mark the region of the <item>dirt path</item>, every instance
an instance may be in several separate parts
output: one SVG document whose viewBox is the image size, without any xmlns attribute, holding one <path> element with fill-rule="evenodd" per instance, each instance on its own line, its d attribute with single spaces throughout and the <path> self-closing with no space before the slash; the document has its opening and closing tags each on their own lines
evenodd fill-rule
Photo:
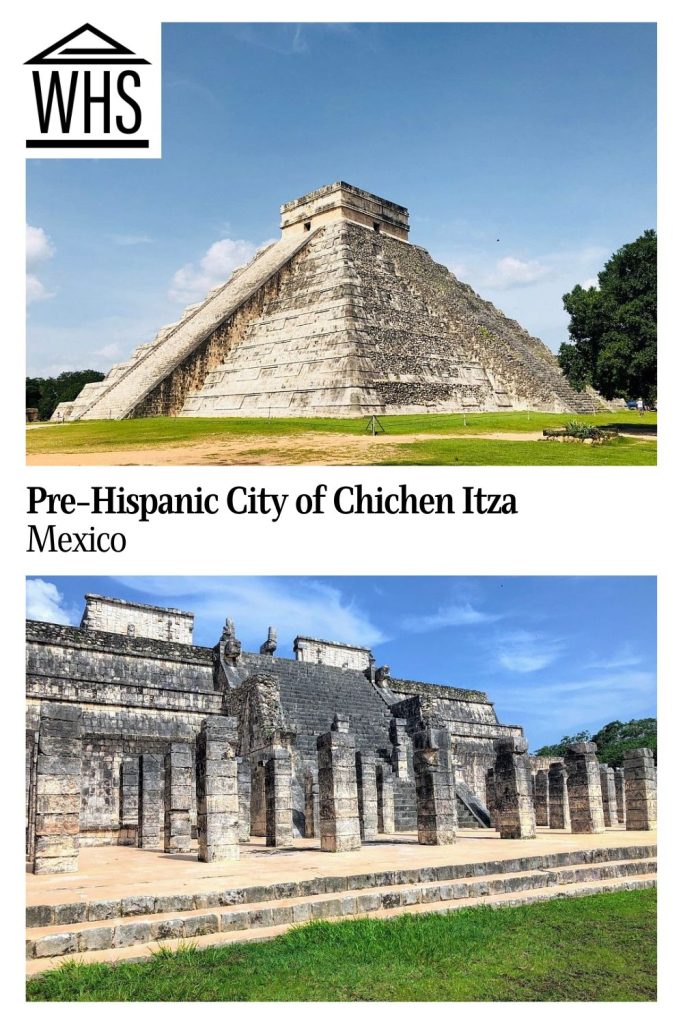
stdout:
<svg viewBox="0 0 683 1024">
<path fill-rule="evenodd" d="M 290 465 L 304 464 L 327 465 L 355 465 L 372 464 L 376 461 L 378 448 L 382 450 L 383 459 L 405 453 L 405 447 L 415 442 L 438 440 L 471 440 L 534 441 L 543 435 L 539 432 L 520 433 L 506 432 L 458 435 L 448 434 L 419 434 L 363 436 L 332 433 L 310 432 L 287 437 L 265 438 L 256 434 L 234 438 L 217 436 L 192 444 L 127 448 L 89 452 L 34 454 L 27 455 L 27 465 Z"/>
</svg>

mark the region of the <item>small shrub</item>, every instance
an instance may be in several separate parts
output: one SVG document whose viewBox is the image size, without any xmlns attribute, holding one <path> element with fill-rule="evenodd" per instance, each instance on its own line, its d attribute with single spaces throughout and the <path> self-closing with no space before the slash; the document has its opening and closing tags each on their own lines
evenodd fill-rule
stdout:
<svg viewBox="0 0 683 1024">
<path fill-rule="evenodd" d="M 596 439 L 601 437 L 601 432 L 599 428 L 591 424 L 585 424 L 573 420 L 566 423 L 565 428 L 566 435 L 578 438 L 582 440 L 591 439 Z"/>
</svg>

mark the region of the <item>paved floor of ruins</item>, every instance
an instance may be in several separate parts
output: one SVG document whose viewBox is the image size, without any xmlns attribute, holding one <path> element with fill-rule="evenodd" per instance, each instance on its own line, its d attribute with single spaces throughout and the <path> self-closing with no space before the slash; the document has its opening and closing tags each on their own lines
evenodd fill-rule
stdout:
<svg viewBox="0 0 683 1024">
<path fill-rule="evenodd" d="M 534 840 L 502 840 L 491 830 L 461 831 L 455 844 L 435 847 L 418 845 L 415 833 L 383 835 L 354 852 L 332 854 L 322 852 L 316 839 L 297 839 L 291 849 L 266 848 L 264 839 L 252 838 L 251 843 L 240 845 L 240 860 L 228 863 L 199 863 L 195 853 L 169 855 L 160 850 L 145 850 L 124 846 L 83 847 L 79 855 L 79 871 L 73 874 L 47 875 L 27 874 L 27 904 L 51 904 L 149 894 L 159 895 L 213 891 L 218 887 L 260 885 L 325 876 L 355 874 L 431 866 L 474 863 L 556 853 L 570 850 L 657 844 L 657 832 L 627 831 L 620 826 L 597 835 L 577 834 L 540 827 Z"/>
</svg>

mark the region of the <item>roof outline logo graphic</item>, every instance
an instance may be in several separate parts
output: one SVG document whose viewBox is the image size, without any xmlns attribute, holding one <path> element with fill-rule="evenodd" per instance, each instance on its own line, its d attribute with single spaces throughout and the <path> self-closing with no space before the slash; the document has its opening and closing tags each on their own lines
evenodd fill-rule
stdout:
<svg viewBox="0 0 683 1024">
<path fill-rule="evenodd" d="M 149 65 L 149 61 L 134 54 L 134 52 L 92 25 L 86 22 L 78 28 L 25 62 L 26 65 L 104 64 Z M 66 46 L 86 32 L 98 37 L 107 46 Z"/>
</svg>

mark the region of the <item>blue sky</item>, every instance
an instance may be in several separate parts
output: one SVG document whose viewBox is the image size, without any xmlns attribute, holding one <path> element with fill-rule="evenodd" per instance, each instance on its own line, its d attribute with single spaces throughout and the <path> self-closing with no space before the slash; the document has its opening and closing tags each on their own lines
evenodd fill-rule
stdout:
<svg viewBox="0 0 683 1024">
<path fill-rule="evenodd" d="M 583 729 L 593 732 L 614 719 L 626 720 L 656 715 L 656 580 L 652 577 L 93 577 L 61 576 L 27 580 L 27 617 L 79 625 L 86 591 L 195 612 L 195 643 L 210 646 L 216 643 L 226 616 L 234 619 L 238 635 L 247 650 L 258 650 L 271 624 L 279 631 L 278 656 L 292 657 L 292 642 L 297 633 L 370 646 L 380 664 L 389 664 L 394 676 L 485 690 L 494 701 L 500 721 L 524 726 L 532 749 Z"/>
<path fill-rule="evenodd" d="M 348 25 L 173 25 L 163 31 L 163 160 L 27 160 L 28 352 L 29 373 L 46 375 L 87 366 L 107 370 L 251 256 L 260 244 L 277 236 L 279 204 L 340 178 L 409 206 L 413 240 L 555 349 L 567 334 L 561 295 L 575 284 L 591 281 L 612 252 L 655 224 L 655 26 L 634 24 Z"/>
</svg>

